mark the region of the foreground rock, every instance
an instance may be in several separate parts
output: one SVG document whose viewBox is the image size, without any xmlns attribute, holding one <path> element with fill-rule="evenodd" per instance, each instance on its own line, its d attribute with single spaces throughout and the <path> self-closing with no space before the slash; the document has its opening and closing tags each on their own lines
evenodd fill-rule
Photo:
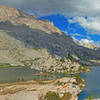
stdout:
<svg viewBox="0 0 100 100">
<path fill-rule="evenodd" d="M 16 83 L 11 85 L 11 84 L 0 85 L 0 100 L 39 100 L 39 98 L 43 98 L 40 100 L 44 100 L 44 98 L 47 92 L 52 91 L 57 93 L 61 96 L 59 97 L 63 97 L 65 93 L 70 93 L 71 95 L 71 99 L 69 100 L 78 100 L 78 96 L 77 96 L 82 90 L 82 88 L 80 88 L 80 85 L 79 86 L 76 80 L 76 78 L 61 78 L 63 79 L 59 79 L 54 81 L 35 81 L 20 83 Z M 80 84 L 83 86 L 81 87 L 84 87 L 84 84 Z"/>
</svg>

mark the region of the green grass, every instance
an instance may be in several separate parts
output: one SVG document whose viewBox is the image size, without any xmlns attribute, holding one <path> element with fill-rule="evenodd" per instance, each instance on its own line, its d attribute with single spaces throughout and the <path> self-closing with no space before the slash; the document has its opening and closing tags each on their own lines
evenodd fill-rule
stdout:
<svg viewBox="0 0 100 100">
<path fill-rule="evenodd" d="M 33 61 L 34 60 L 23 60 L 25 61 L 21 61 L 24 65 L 25 66 L 30 67 L 32 65 Z"/>
<path fill-rule="evenodd" d="M 46 95 L 45 98 L 45 100 L 61 100 L 60 96 L 58 96 L 60 95 L 54 92 L 49 91 Z"/>
<path fill-rule="evenodd" d="M 67 58 L 68 59 L 70 59 L 72 61 L 77 61 L 73 56 L 69 54 Z"/>
<path fill-rule="evenodd" d="M 34 50 L 39 51 L 41 49 L 39 48 L 34 48 Z"/>
<path fill-rule="evenodd" d="M 77 83 L 82 91 L 83 87 L 84 88 L 83 84 L 85 84 L 85 81 L 81 78 L 79 74 L 75 74 L 76 79 Z"/>
<path fill-rule="evenodd" d="M 38 57 L 36 59 L 35 57 L 33 61 L 37 61 L 41 58 Z"/>
<path fill-rule="evenodd" d="M 0 66 L 0 68 L 6 68 L 13 67 L 11 64 L 7 63 L 1 63 Z"/>
<path fill-rule="evenodd" d="M 57 81 L 58 82 L 55 84 L 60 85 L 62 86 L 66 84 L 66 82 L 63 82 Z"/>
<path fill-rule="evenodd" d="M 8 63 L 0 63 L 0 68 L 8 68 L 17 67 L 21 67 L 23 66 L 18 66 L 12 65 Z"/>
<path fill-rule="evenodd" d="M 84 84 L 84 82 L 82 78 L 81 78 L 79 74 L 75 74 L 76 80 L 78 83 L 79 84 Z"/>
<path fill-rule="evenodd" d="M 93 100 L 94 98 L 94 94 L 92 93 L 91 92 L 90 96 L 88 96 L 86 100 Z"/>
</svg>

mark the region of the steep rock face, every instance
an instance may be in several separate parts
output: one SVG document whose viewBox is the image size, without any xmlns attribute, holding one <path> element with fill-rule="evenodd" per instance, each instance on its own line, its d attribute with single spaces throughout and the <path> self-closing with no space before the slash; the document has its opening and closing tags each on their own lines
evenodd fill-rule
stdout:
<svg viewBox="0 0 100 100">
<path fill-rule="evenodd" d="M 19 11 L 13 8 L 4 6 L 0 6 L 0 18 L 1 22 L 3 20 L 10 20 L 12 18 L 17 18 L 19 15 L 20 17 L 20 15 Z"/>
<path fill-rule="evenodd" d="M 53 25 L 53 23 L 48 22 L 50 21 L 37 20 L 35 16 L 31 16 L 21 11 L 10 7 L 0 6 L 0 52 L 1 56 L 0 58 L 0 62 L 9 62 L 11 63 L 16 62 L 20 63 L 21 60 L 30 59 L 42 56 L 42 57 L 46 57 L 50 55 L 53 57 L 56 56 L 63 57 L 67 57 L 68 55 L 68 54 L 77 56 L 78 57 L 81 59 L 86 60 L 96 60 L 100 59 L 100 55 L 99 50 L 95 50 L 83 47 L 75 43 L 71 37 L 66 35 Z"/>
<path fill-rule="evenodd" d="M 10 7 L 4 6 L 0 6 L 0 21 L 3 22 L 9 21 L 10 22 L 15 25 L 21 25 L 26 24 L 24 25 L 28 26 L 33 29 L 36 28 L 46 31 L 47 33 L 54 32 L 59 32 L 57 33 L 61 34 L 61 31 L 54 26 L 53 23 L 51 23 L 48 21 L 37 20 L 35 16 L 33 15 L 29 15 L 21 11 Z"/>
</svg>

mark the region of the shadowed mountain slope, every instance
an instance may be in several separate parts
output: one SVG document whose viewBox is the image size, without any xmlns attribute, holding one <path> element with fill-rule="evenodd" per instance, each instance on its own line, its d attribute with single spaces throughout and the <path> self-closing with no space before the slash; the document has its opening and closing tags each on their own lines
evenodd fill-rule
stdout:
<svg viewBox="0 0 100 100">
<path fill-rule="evenodd" d="M 100 60 L 100 56 L 99 49 L 97 50 L 86 48 L 75 43 L 71 37 L 62 32 L 51 23 L 48 21 L 37 20 L 35 16 L 31 16 L 23 12 L 16 9 L 10 7 L 0 6 L 0 51 L 2 55 L 1 57 L 3 57 L 4 56 L 9 59 L 9 55 L 11 55 L 8 51 L 13 52 L 14 55 L 18 55 L 17 56 L 18 59 L 23 58 L 31 58 L 39 55 L 42 54 L 42 50 L 46 49 L 49 54 L 53 56 L 66 57 L 68 56 L 68 54 L 77 56 L 79 58 L 83 60 Z M 11 60 L 14 58 L 15 60 L 16 58 L 16 56 L 10 56 Z M 42 49 L 39 51 L 34 51 L 37 49 Z M 28 53 L 31 52 L 31 55 Z M 37 55 L 33 54 L 36 53 Z M 43 55 L 45 56 L 44 53 Z M 27 54 L 26 52 L 27 50 Z M 17 49 L 19 50 L 16 50 Z M 29 55 L 31 56 L 28 56 Z M 5 63 L 5 60 L 4 61 Z"/>
</svg>

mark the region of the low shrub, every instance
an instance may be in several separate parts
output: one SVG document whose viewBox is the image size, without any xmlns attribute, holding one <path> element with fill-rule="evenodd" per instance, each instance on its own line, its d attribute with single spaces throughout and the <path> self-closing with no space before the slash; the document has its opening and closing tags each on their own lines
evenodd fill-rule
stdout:
<svg viewBox="0 0 100 100">
<path fill-rule="evenodd" d="M 61 99 L 58 93 L 52 92 L 50 91 L 46 94 L 45 99 L 46 100 L 61 100 Z"/>
</svg>

